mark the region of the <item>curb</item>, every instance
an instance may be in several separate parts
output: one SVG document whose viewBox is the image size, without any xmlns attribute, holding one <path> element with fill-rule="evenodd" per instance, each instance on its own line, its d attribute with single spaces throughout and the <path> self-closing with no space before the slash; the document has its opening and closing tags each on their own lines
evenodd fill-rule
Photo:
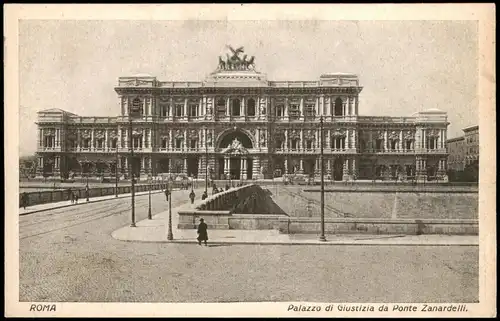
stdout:
<svg viewBox="0 0 500 321">
<path fill-rule="evenodd" d="M 88 202 L 84 201 L 81 203 L 62 205 L 49 208 L 31 211 L 30 212 L 20 213 L 19 216 L 23 216 L 41 212 L 50 210 L 57 209 L 74 206 L 83 205 L 92 203 L 96 203 L 106 201 L 113 200 L 130 197 L 130 193 L 128 196 L 120 196 L 113 198 L 94 200 L 89 200 Z M 163 191 L 152 191 L 151 194 L 156 194 L 163 193 Z M 140 192 L 143 193 L 147 193 L 145 194 L 136 194 L 136 196 L 148 195 L 147 192 Z"/>
<path fill-rule="evenodd" d="M 449 246 L 467 246 L 471 247 L 474 246 L 478 248 L 479 244 L 459 244 L 447 243 L 449 244 L 441 243 L 429 243 L 425 244 L 415 243 L 368 243 L 331 242 L 318 243 L 292 242 L 253 242 L 233 241 L 235 242 L 227 241 L 214 241 L 213 243 L 209 243 L 209 245 L 226 245 L 224 244 L 233 245 L 293 245 L 326 246 L 328 245 L 333 246 Z M 116 238 L 112 234 L 112 237 L 116 240 L 124 242 L 152 243 L 179 244 L 198 244 L 197 240 L 186 240 L 158 241 L 136 240 L 125 240 Z"/>
</svg>

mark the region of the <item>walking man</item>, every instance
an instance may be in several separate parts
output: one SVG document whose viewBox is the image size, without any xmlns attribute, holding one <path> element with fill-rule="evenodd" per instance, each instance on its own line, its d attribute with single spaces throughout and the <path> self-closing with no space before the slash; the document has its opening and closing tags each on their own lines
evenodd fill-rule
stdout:
<svg viewBox="0 0 500 321">
<path fill-rule="evenodd" d="M 208 196 L 207 191 L 204 191 L 203 195 L 202 193 L 202 198 L 200 199 L 205 200 Z"/>
<path fill-rule="evenodd" d="M 206 223 L 204 223 L 204 219 L 202 218 L 201 217 L 197 232 L 198 233 L 198 237 L 197 239 L 200 246 L 201 244 L 201 243 L 203 240 L 206 247 L 207 245 L 208 236 L 207 229 L 208 227 Z"/>
<path fill-rule="evenodd" d="M 195 196 L 196 196 L 194 190 L 191 190 L 190 194 L 189 195 L 190 201 L 191 199 L 191 204 L 195 203 L 194 202 Z"/>
<path fill-rule="evenodd" d="M 79 191 L 78 191 L 75 193 L 74 194 L 75 203 L 78 204 L 79 195 Z"/>
</svg>

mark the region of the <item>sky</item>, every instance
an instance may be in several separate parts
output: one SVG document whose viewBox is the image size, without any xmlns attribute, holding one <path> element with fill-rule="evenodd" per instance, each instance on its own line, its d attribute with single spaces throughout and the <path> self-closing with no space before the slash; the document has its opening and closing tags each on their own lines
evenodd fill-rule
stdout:
<svg viewBox="0 0 500 321">
<path fill-rule="evenodd" d="M 266 21 L 189 20 L 181 21 L 141 21 L 119 20 L 94 21 L 76 20 L 20 20 L 19 27 L 20 156 L 33 154 L 36 150 L 37 133 L 35 124 L 38 110 L 58 108 L 83 116 L 117 116 L 119 112 L 117 95 L 114 89 L 120 76 L 128 76 L 140 73 L 152 74 L 162 81 L 201 81 L 217 67 L 218 57 L 227 54 L 226 45 L 243 46 L 246 54 L 255 56 L 256 70 L 266 74 L 269 80 L 317 80 L 321 74 L 332 72 L 345 72 L 358 74 L 363 89 L 360 95 L 359 114 L 378 116 L 409 116 L 416 111 L 437 108 L 448 113 L 448 138 L 462 135 L 462 128 L 478 124 L 478 27 L 475 21 L 320 21 L 310 20 Z"/>
</svg>

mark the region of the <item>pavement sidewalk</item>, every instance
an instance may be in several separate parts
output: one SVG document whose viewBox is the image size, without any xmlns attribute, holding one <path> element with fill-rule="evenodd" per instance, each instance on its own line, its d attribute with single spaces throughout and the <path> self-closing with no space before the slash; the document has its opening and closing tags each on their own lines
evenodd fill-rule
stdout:
<svg viewBox="0 0 500 321">
<path fill-rule="evenodd" d="M 57 202 L 41 204 L 36 205 L 27 207 L 23 210 L 22 206 L 19 210 L 19 215 L 21 216 L 49 210 L 67 207 L 76 206 L 99 202 L 116 199 L 125 198 L 130 198 L 132 193 L 128 193 L 124 194 L 119 194 L 117 198 L 115 195 L 109 195 L 97 197 L 91 197 L 87 203 L 86 198 L 80 198 L 78 202 L 72 204 L 69 200 Z M 135 195 L 138 196 L 142 195 L 146 195 L 150 192 L 146 191 L 144 192 L 136 192 Z M 163 191 L 157 190 L 151 192 L 151 194 L 163 193 Z"/>
<path fill-rule="evenodd" d="M 326 235 L 327 242 L 318 241 L 318 235 L 310 234 L 281 234 L 276 230 L 212 230 L 208 230 L 209 244 L 248 244 L 271 245 L 374 245 L 427 246 L 477 246 L 479 242 L 478 236 L 440 235 L 346 235 Z M 178 218 L 177 211 L 189 205 L 172 208 L 172 228 L 174 241 L 167 240 L 168 212 L 163 212 L 154 216 L 150 220 L 146 219 L 136 223 L 136 227 L 126 226 L 115 231 L 111 234 L 117 240 L 137 242 L 184 243 L 196 244 L 196 229 L 177 229 Z"/>
</svg>

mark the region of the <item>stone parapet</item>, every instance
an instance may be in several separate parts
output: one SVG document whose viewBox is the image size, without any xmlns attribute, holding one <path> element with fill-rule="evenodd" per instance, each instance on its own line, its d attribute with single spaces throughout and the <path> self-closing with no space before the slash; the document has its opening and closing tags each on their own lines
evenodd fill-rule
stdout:
<svg viewBox="0 0 500 321">
<path fill-rule="evenodd" d="M 325 234 L 395 234 L 410 235 L 433 234 L 462 235 L 478 235 L 479 231 L 478 220 L 458 220 L 426 219 L 422 220 L 414 219 L 357 219 L 340 218 L 336 219 L 325 219 Z M 294 234 L 320 233 L 321 222 L 319 218 L 291 218 L 281 218 L 279 222 L 279 233 Z"/>
</svg>

